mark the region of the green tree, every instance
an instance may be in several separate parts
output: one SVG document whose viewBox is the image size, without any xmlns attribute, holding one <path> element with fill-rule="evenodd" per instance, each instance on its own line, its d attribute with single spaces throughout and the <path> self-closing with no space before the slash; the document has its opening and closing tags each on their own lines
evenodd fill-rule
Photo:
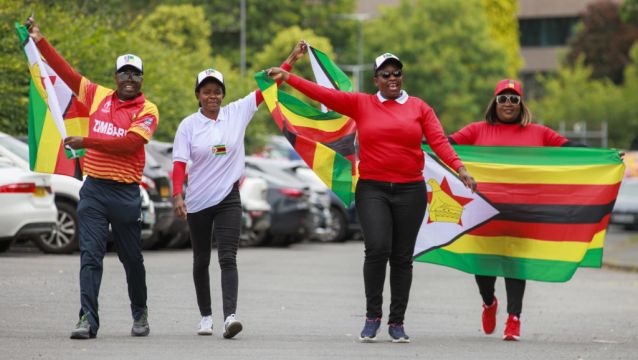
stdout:
<svg viewBox="0 0 638 360">
<path fill-rule="evenodd" d="M 572 66 L 561 66 L 555 75 L 550 77 L 540 77 L 539 81 L 544 89 L 544 96 L 537 101 L 531 101 L 529 105 L 537 120 L 555 128 L 562 122 L 569 126 L 579 122 L 586 122 L 590 128 L 599 126 L 602 121 L 607 121 L 609 132 L 609 145 L 615 147 L 623 147 L 627 146 L 638 129 L 638 117 L 629 118 L 627 111 L 631 108 L 625 101 L 629 101 L 635 107 L 636 99 L 628 99 L 623 88 L 615 85 L 608 79 L 591 80 L 593 67 L 585 65 L 583 56 Z"/>
<path fill-rule="evenodd" d="M 599 79 L 605 77 L 617 84 L 623 83 L 623 72 L 629 61 L 629 50 L 638 37 L 638 24 L 626 23 L 621 20 L 620 7 L 618 3 L 607 0 L 591 3 L 587 8 L 578 27 L 578 31 L 569 44 L 569 51 L 566 59 L 569 64 L 574 64 L 581 55 L 585 55 L 585 64 L 592 66 L 592 78 Z"/>
<path fill-rule="evenodd" d="M 516 78 L 523 63 L 520 53 L 519 31 L 517 14 L 518 14 L 518 0 L 482 0 L 481 2 L 485 12 L 488 21 L 489 33 L 492 38 L 499 42 L 506 52 L 506 60 L 508 72 L 507 76 L 511 78 Z"/>
<path fill-rule="evenodd" d="M 356 0 L 292 0 L 266 1 L 246 0 L 246 58 L 248 69 L 252 66 L 253 61 L 265 44 L 269 44 L 274 37 L 281 31 L 289 27 L 297 25 L 303 28 L 313 29 L 317 34 L 330 38 L 332 43 L 348 58 L 344 61 L 354 61 L 356 53 L 352 51 L 354 42 L 356 38 L 356 22 L 338 19 L 338 15 L 351 13 L 355 10 Z M 234 66 L 238 68 L 240 61 L 240 1 L 214 0 L 192 0 L 190 4 L 204 6 L 211 30 L 206 32 L 210 37 L 213 48 L 214 54 L 223 56 L 231 61 Z M 140 9 L 156 6 L 162 4 L 182 4 L 183 0 L 136 0 L 127 6 Z"/>
<path fill-rule="evenodd" d="M 83 14 L 74 3 L 66 4 L 63 9 L 59 4 L 33 1 L 0 0 L 0 32 L 2 36 L 0 42 L 0 104 L 0 131 L 16 134 L 27 134 L 28 93 L 30 76 L 27 69 L 26 58 L 19 44 L 14 25 L 15 21 L 22 22 L 33 12 L 45 36 L 56 48 L 78 71 L 92 80 L 106 85 L 112 84 L 115 55 L 111 50 L 125 38 L 125 32 L 109 17 L 101 17 L 101 13 Z"/>
<path fill-rule="evenodd" d="M 506 57 L 506 51 L 500 43 L 490 37 L 486 19 L 479 0 L 466 1 L 458 0 L 423 0 L 411 1 L 403 0 L 397 7 L 385 9 L 380 17 L 366 24 L 366 55 L 372 65 L 372 59 L 381 53 L 390 52 L 400 57 L 404 65 L 404 87 L 410 95 L 421 97 L 434 108 L 446 130 L 455 131 L 469 122 L 481 119 L 484 110 L 492 94 L 494 86 L 499 79 L 506 77 L 509 72 Z M 372 91 L 372 79 L 367 83 Z"/>
</svg>

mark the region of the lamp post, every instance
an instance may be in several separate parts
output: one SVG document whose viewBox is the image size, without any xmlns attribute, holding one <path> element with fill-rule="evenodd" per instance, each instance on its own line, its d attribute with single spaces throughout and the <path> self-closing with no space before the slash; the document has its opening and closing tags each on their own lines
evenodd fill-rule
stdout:
<svg viewBox="0 0 638 360">
<path fill-rule="evenodd" d="M 240 72 L 242 79 L 245 75 L 246 69 L 246 0 L 240 0 Z"/>
</svg>

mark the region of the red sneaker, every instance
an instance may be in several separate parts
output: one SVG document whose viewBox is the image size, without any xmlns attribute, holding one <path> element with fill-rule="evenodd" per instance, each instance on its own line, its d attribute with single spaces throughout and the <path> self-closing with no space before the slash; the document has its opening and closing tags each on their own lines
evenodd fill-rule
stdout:
<svg viewBox="0 0 638 360">
<path fill-rule="evenodd" d="M 495 296 L 493 302 L 490 306 L 483 304 L 482 320 L 482 324 L 483 328 L 485 334 L 491 334 L 495 330 L 496 324 L 496 315 L 498 307 L 498 301 Z"/>
<path fill-rule="evenodd" d="M 520 337 L 520 320 L 514 315 L 510 314 L 507 320 L 503 340 L 510 341 L 518 341 Z"/>
</svg>

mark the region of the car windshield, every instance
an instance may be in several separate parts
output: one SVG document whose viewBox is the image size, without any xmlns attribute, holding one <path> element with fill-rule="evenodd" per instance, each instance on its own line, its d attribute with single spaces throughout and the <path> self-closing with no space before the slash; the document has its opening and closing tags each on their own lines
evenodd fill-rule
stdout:
<svg viewBox="0 0 638 360">
<path fill-rule="evenodd" d="M 11 152 L 28 162 L 29 160 L 29 148 L 27 144 L 10 136 L 0 136 L 0 146 L 7 148 Z"/>
</svg>

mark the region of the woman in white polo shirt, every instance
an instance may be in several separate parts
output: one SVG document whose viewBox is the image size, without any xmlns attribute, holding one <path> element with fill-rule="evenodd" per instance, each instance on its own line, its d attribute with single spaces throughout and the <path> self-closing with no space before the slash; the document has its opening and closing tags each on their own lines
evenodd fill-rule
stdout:
<svg viewBox="0 0 638 360">
<path fill-rule="evenodd" d="M 242 325 L 236 318 L 238 279 L 236 256 L 239 240 L 242 211 L 238 185 L 244 170 L 244 137 L 246 128 L 263 99 L 260 90 L 254 91 L 245 97 L 221 107 L 226 92 L 223 75 L 215 69 L 207 69 L 198 74 L 195 85 L 195 94 L 200 106 L 199 110 L 182 120 L 175 135 L 173 150 L 174 169 L 173 173 L 174 207 L 177 215 L 188 220 L 194 258 L 193 275 L 198 305 L 202 318 L 199 325 L 198 335 L 212 335 L 212 316 L 209 275 L 208 269 L 210 262 L 213 235 L 217 243 L 218 257 L 221 269 L 221 281 L 224 318 L 224 338 L 232 338 L 242 330 Z M 299 42 L 282 66 L 289 69 L 306 51 L 305 43 Z M 193 162 L 189 168 L 187 196 L 183 198 L 183 185 L 187 161 Z"/>
</svg>

